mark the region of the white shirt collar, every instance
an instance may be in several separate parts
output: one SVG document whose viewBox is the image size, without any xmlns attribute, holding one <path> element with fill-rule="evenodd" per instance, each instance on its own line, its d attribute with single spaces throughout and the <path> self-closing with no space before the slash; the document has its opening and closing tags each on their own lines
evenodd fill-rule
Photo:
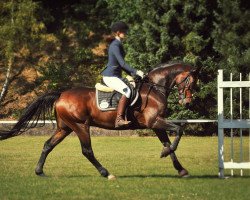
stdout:
<svg viewBox="0 0 250 200">
<path fill-rule="evenodd" d="M 116 36 L 114 37 L 121 42 L 121 41 L 120 37 Z"/>
</svg>

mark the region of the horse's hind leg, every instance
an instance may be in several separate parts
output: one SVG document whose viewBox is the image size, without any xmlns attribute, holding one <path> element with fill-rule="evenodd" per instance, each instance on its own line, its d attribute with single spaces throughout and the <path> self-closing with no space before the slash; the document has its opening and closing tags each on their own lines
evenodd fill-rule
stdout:
<svg viewBox="0 0 250 200">
<path fill-rule="evenodd" d="M 55 133 L 50 139 L 45 142 L 42 153 L 41 154 L 40 158 L 37 164 L 37 166 L 35 170 L 35 173 L 40 176 L 44 176 L 43 169 L 44 164 L 46 159 L 48 155 L 53 149 L 57 144 L 58 144 L 67 136 L 73 131 L 67 127 L 61 128 L 58 127 L 58 128 Z"/>
<path fill-rule="evenodd" d="M 174 151 L 171 151 L 170 154 L 171 159 L 173 163 L 174 168 L 178 171 L 179 175 L 182 177 L 188 176 L 188 171 L 184 168 L 182 166 L 178 160 L 176 155 Z M 166 146 L 168 149 L 171 144 L 171 142 L 166 132 L 167 131 L 161 130 L 154 130 L 157 136 L 163 145 L 165 149 Z M 163 148 L 163 153 L 161 154 L 164 154 L 164 150 Z M 161 155 L 161 157 L 165 157 L 163 156 Z"/>
<path fill-rule="evenodd" d="M 93 152 L 91 144 L 91 140 L 89 130 L 88 120 L 85 121 L 87 122 L 79 124 L 81 123 L 79 123 L 75 124 L 72 128 L 75 132 L 79 138 L 81 145 L 82 150 L 82 154 L 91 162 L 103 177 L 107 177 L 110 181 L 111 180 L 116 178 L 108 172 L 108 170 L 103 167 L 98 161 L 95 157 Z"/>
</svg>

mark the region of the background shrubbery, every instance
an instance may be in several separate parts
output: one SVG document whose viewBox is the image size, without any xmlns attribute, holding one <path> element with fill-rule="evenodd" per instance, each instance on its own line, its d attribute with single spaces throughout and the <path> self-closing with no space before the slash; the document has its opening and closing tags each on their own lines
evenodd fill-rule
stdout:
<svg viewBox="0 0 250 200">
<path fill-rule="evenodd" d="M 2 0 L 0 4 L 0 80 L 2 91 L 0 101 L 1 108 L 0 117 L 5 118 L 13 117 L 15 113 L 24 108 L 30 100 L 47 91 L 83 85 L 93 86 L 96 81 L 100 79 L 100 73 L 107 61 L 106 43 L 105 39 L 109 33 L 109 28 L 112 22 L 120 20 L 127 22 L 130 26 L 129 36 L 125 42 L 125 46 L 127 54 L 126 59 L 131 66 L 146 71 L 160 63 L 176 60 L 187 62 L 195 66 L 199 64 L 203 66 L 200 77 L 199 90 L 190 111 L 175 104 L 169 104 L 168 115 L 170 119 L 206 118 L 217 119 L 217 109 L 216 78 L 218 69 L 226 69 L 225 77 L 229 78 L 229 71 L 237 74 L 241 72 L 244 80 L 248 79 L 247 75 L 250 71 L 250 28 L 250 18 L 249 5 L 246 0 L 190 0 L 186 1 L 176 0 L 160 1 L 142 0 L 121 1 L 109 0 L 77 0 L 71 1 L 29 0 Z M 27 68 L 32 71 L 34 80 L 29 82 L 24 72 Z M 214 126 L 203 124 L 201 130 L 214 131 Z M 170 101 L 175 102 L 174 96 L 170 96 Z M 17 83 L 22 79 L 23 85 Z M 246 104 L 247 94 L 243 104 Z M 26 100 L 20 104 L 12 102 L 20 102 Z M 238 80 L 237 75 L 233 79 Z"/>
</svg>

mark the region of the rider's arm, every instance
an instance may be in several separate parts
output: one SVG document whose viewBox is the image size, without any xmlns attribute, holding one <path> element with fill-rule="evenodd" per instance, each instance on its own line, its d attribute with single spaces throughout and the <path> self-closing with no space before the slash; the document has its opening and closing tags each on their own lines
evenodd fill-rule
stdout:
<svg viewBox="0 0 250 200">
<path fill-rule="evenodd" d="M 137 70 L 128 65 L 125 61 L 122 55 L 121 54 L 119 45 L 114 45 L 112 46 L 113 50 L 113 53 L 121 67 L 126 71 L 133 75 L 135 75 L 137 71 Z"/>
</svg>

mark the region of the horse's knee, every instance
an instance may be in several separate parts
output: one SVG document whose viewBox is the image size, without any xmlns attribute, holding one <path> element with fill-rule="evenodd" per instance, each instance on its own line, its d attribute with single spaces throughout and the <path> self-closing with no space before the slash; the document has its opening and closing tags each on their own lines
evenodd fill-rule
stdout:
<svg viewBox="0 0 250 200">
<path fill-rule="evenodd" d="M 171 145 L 170 148 L 171 151 L 173 152 L 177 150 L 177 146 L 173 145 Z"/>
<path fill-rule="evenodd" d="M 169 145 L 168 146 L 164 146 L 161 153 L 160 158 L 166 157 L 171 154 L 172 151 Z"/>
</svg>

